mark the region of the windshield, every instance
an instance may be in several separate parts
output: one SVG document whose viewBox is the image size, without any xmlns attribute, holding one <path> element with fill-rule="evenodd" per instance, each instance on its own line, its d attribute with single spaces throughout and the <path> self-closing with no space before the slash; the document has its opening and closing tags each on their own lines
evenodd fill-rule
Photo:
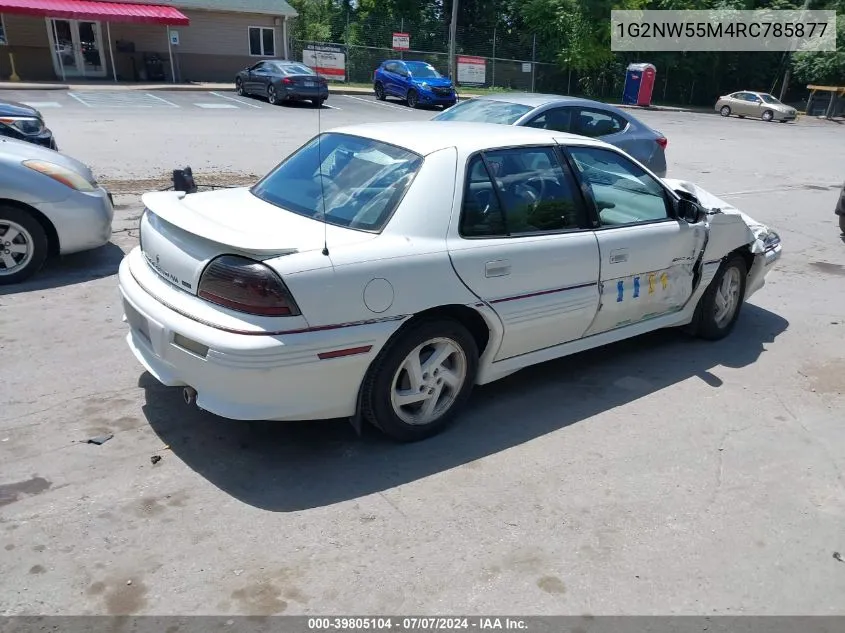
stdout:
<svg viewBox="0 0 845 633">
<path fill-rule="evenodd" d="M 432 118 L 433 120 L 450 121 L 484 122 L 510 125 L 532 109 L 530 106 L 487 99 L 471 99 L 453 106 Z"/>
<path fill-rule="evenodd" d="M 781 102 L 776 98 L 771 95 L 767 94 L 761 94 L 760 96 L 764 102 L 771 104 L 781 104 Z"/>
<path fill-rule="evenodd" d="M 385 226 L 423 162 L 422 157 L 407 150 L 366 138 L 334 133 L 326 133 L 314 138 L 284 161 L 250 190 L 255 196 L 278 207 L 321 221 L 325 210 L 325 221 L 330 224 L 366 231 L 380 231 Z"/>
<path fill-rule="evenodd" d="M 408 69 L 415 78 L 440 78 L 441 76 L 439 72 L 433 68 L 430 64 L 422 62 L 405 62 Z"/>
</svg>

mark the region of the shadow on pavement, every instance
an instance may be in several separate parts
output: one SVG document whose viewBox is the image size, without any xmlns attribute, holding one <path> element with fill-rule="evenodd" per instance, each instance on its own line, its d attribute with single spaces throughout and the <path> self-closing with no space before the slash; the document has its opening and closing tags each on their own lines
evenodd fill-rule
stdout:
<svg viewBox="0 0 845 633">
<path fill-rule="evenodd" d="M 7 286 L 0 286 L 0 296 L 57 288 L 111 276 L 117 274 L 120 263 L 124 256 L 123 249 L 110 241 L 108 244 L 92 250 L 48 259 L 45 265 L 41 270 L 24 282 Z"/>
<path fill-rule="evenodd" d="M 146 390 L 145 414 L 154 431 L 191 468 L 219 488 L 246 504 L 272 511 L 294 511 L 331 504 L 375 493 L 456 467 L 540 437 L 696 376 L 717 390 L 723 383 L 709 371 L 719 365 L 738 369 L 755 363 L 771 342 L 789 326 L 782 317 L 747 303 L 731 337 L 716 343 L 695 340 L 676 330 L 659 331 L 602 348 L 530 367 L 510 377 L 475 390 L 469 406 L 454 426 L 432 439 L 414 444 L 396 445 L 368 427 L 360 440 L 347 420 L 293 423 L 229 421 L 187 406 L 182 400 L 181 389 L 162 387 L 149 373 L 143 373 L 138 384 Z"/>
</svg>

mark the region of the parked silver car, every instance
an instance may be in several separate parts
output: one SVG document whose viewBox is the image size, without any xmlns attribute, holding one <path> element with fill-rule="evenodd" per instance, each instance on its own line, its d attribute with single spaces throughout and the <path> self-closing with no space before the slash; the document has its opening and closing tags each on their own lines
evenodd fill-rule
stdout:
<svg viewBox="0 0 845 633">
<path fill-rule="evenodd" d="M 608 104 L 587 99 L 565 96 L 530 93 L 498 93 L 466 100 L 434 116 L 432 120 L 451 121 L 484 122 L 541 128 L 596 138 L 618 147 L 647 167 L 658 176 L 665 177 L 667 170 L 665 152 L 668 142 L 665 136 L 621 109 Z"/>
<path fill-rule="evenodd" d="M 777 121 L 784 123 L 788 121 L 794 121 L 797 117 L 796 109 L 786 105 L 773 96 L 767 93 L 748 91 L 741 91 L 720 96 L 715 105 L 715 109 L 724 117 L 735 115 L 741 118 L 750 117 L 759 118 L 766 122 Z"/>
<path fill-rule="evenodd" d="M 108 243 L 111 237 L 113 206 L 110 194 L 98 185 L 90 169 L 82 163 L 56 151 L 14 139 L 0 139 L 0 286 L 22 281 L 38 271 L 50 255 L 66 254 L 95 248 Z"/>
</svg>

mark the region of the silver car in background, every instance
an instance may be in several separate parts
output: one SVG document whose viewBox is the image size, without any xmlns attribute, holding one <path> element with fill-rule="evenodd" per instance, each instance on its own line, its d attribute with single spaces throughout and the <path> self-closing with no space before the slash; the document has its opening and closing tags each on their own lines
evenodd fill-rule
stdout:
<svg viewBox="0 0 845 633">
<path fill-rule="evenodd" d="M 665 177 L 667 170 L 665 152 L 668 142 L 664 135 L 646 125 L 621 109 L 604 103 L 582 98 L 534 93 L 499 93 L 473 98 L 459 103 L 433 117 L 437 121 L 453 121 L 482 122 L 533 127 L 597 138 L 621 149 L 644 165 L 658 176 Z"/>
<path fill-rule="evenodd" d="M 98 185 L 90 169 L 82 163 L 56 151 L 14 139 L 0 139 L 0 285 L 16 283 L 24 280 L 39 270 L 49 256 L 89 250 L 106 244 L 110 240 L 114 210 L 110 194 Z"/>
</svg>

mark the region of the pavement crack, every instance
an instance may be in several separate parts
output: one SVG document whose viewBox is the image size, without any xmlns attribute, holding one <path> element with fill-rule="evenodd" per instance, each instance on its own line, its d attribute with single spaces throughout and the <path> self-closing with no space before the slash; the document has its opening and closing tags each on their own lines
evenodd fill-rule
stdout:
<svg viewBox="0 0 845 633">
<path fill-rule="evenodd" d="M 730 436 L 737 434 L 751 428 L 752 425 L 747 425 L 736 429 L 732 428 L 727 430 L 721 437 L 717 446 L 717 465 L 714 485 L 706 505 L 704 512 L 709 512 L 714 504 L 722 488 L 724 479 L 724 462 L 723 453 L 725 449 L 725 445 Z"/>
</svg>

